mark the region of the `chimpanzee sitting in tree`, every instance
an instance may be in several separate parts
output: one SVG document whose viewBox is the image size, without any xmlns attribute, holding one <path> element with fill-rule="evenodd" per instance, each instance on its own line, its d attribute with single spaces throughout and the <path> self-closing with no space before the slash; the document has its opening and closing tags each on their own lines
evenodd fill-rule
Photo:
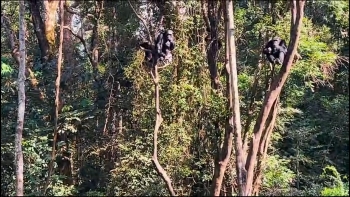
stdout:
<svg viewBox="0 0 350 197">
<path fill-rule="evenodd" d="M 172 61 L 172 55 L 171 51 L 174 50 L 175 46 L 174 36 L 173 35 L 173 31 L 171 30 L 167 30 L 159 33 L 159 34 L 157 37 L 155 45 L 158 57 L 160 61 L 165 61 L 165 63 L 171 63 Z"/>
<path fill-rule="evenodd" d="M 278 37 L 274 37 L 273 39 L 268 42 L 267 43 L 264 48 L 263 51 L 264 54 L 266 54 L 268 60 L 273 64 L 278 64 L 282 65 L 284 60 L 284 57 L 287 51 L 286 43 L 285 40 L 281 39 Z"/>
<path fill-rule="evenodd" d="M 166 30 L 168 31 L 163 31 L 158 35 L 154 45 L 149 44 L 148 42 L 144 42 L 140 44 L 140 48 L 145 51 L 145 58 L 147 63 L 152 65 L 153 67 L 157 62 L 158 64 L 158 60 L 163 61 L 167 63 L 171 63 L 172 61 L 172 55 L 171 51 L 175 48 L 175 43 L 172 30 Z"/>
</svg>

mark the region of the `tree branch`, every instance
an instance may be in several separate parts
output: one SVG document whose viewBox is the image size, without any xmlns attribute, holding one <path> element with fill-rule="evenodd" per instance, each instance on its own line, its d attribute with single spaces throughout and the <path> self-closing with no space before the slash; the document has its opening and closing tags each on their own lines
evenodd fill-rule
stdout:
<svg viewBox="0 0 350 197">
<path fill-rule="evenodd" d="M 204 22 L 205 22 L 206 28 L 206 29 L 210 29 L 210 25 L 209 20 L 207 13 L 207 10 L 205 4 L 205 0 L 201 0 L 201 10 Z"/>
<path fill-rule="evenodd" d="M 19 3 L 19 46 L 20 50 L 19 59 L 18 85 L 18 114 L 16 130 L 15 141 L 15 165 L 16 171 L 15 169 L 16 175 L 16 196 L 24 196 L 24 176 L 23 172 L 24 168 L 23 156 L 22 145 L 22 141 L 24 121 L 25 109 L 25 79 L 26 55 L 25 34 L 26 30 L 25 13 L 25 5 L 24 0 L 20 0 Z"/>
<path fill-rule="evenodd" d="M 52 147 L 51 160 L 49 164 L 48 175 L 43 190 L 43 195 L 45 196 L 47 190 L 50 184 L 50 180 L 54 169 L 54 163 L 56 156 L 56 145 L 58 133 L 58 122 L 60 106 L 61 106 L 60 93 L 61 72 L 63 48 L 63 43 L 64 23 L 64 1 L 60 0 L 60 18 L 61 22 L 60 29 L 60 35 L 58 55 L 57 68 L 57 76 L 55 84 L 56 88 L 55 108 L 54 129 L 54 136 L 53 143 Z"/>
<path fill-rule="evenodd" d="M 11 54 L 14 59 L 15 60 L 18 65 L 20 61 L 19 56 L 19 50 L 17 44 L 18 41 L 15 35 L 15 33 L 11 27 L 10 23 L 10 19 L 3 13 L 1 15 L 1 24 L 5 25 L 4 26 L 4 28 L 9 38 L 9 42 L 11 49 Z"/>
<path fill-rule="evenodd" d="M 130 1 L 131 0 L 128 0 L 128 2 L 134 13 L 137 17 L 142 23 L 146 30 L 149 38 L 148 39 L 150 40 L 147 40 L 151 43 L 154 43 L 154 41 L 153 37 L 152 37 L 149 29 L 145 20 L 146 19 L 144 19 L 140 16 L 132 5 Z"/>
<path fill-rule="evenodd" d="M 265 159 L 266 161 L 267 152 L 269 144 L 276 121 L 277 117 L 278 109 L 279 99 L 277 99 L 271 111 L 271 117 L 267 127 L 265 129 L 262 136 L 259 147 L 259 154 L 258 161 L 256 169 L 256 174 L 253 183 L 253 192 L 252 192 L 254 196 L 258 196 L 259 191 L 261 186 L 261 181 L 263 172 L 265 168 Z"/>
<path fill-rule="evenodd" d="M 291 37 L 289 45 L 286 56 L 283 63 L 278 75 L 274 77 L 271 86 L 271 90 L 267 94 L 264 100 L 263 106 L 260 112 L 254 127 L 254 133 L 248 156 L 246 161 L 247 177 L 247 181 L 244 196 L 249 196 L 252 192 L 252 185 L 253 181 L 255 164 L 259 146 L 260 141 L 266 122 L 274 103 L 278 97 L 281 91 L 283 86 L 286 81 L 292 67 L 295 54 L 296 54 L 299 41 L 302 24 L 302 20 L 304 15 L 304 9 L 305 1 L 303 0 L 297 1 L 293 0 L 293 4 L 298 6 L 293 6 L 292 11 L 293 17 L 291 18 L 296 18 L 295 25 L 292 25 L 291 32 Z"/>
<path fill-rule="evenodd" d="M 165 182 L 167 186 L 169 192 L 171 196 L 176 196 L 176 194 L 172 185 L 170 177 L 169 177 L 164 169 L 160 164 L 158 160 L 158 151 L 157 147 L 158 143 L 158 137 L 159 129 L 163 120 L 161 113 L 160 106 L 159 82 L 158 70 L 158 67 L 159 66 L 155 65 L 154 70 L 151 71 L 152 75 L 152 78 L 154 78 L 155 92 L 155 103 L 156 121 L 154 131 L 153 148 L 153 152 L 152 161 L 155 166 L 158 173 Z"/>
<path fill-rule="evenodd" d="M 91 58 L 91 53 L 88 51 L 86 43 L 83 37 L 79 35 L 74 33 L 70 28 L 71 27 L 65 26 L 64 25 L 64 29 L 66 29 L 75 37 L 80 40 L 80 41 L 83 45 L 85 53 L 86 53 L 91 64 L 93 63 L 92 56 Z"/>
</svg>

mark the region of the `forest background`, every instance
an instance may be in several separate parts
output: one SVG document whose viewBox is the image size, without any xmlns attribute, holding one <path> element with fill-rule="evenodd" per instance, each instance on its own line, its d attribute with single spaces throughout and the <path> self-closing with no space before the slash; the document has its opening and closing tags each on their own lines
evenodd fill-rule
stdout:
<svg viewBox="0 0 350 197">
<path fill-rule="evenodd" d="M 258 1 L 253 0 L 229 1 L 176 1 L 172 0 L 114 1 L 28 1 L 1 1 L 1 195 L 80 195 L 95 196 L 118 195 L 225 195 L 229 196 L 241 194 L 258 195 L 349 195 L 349 20 L 349 1 L 284 1 L 280 0 Z M 143 64 L 144 53 L 139 47 L 140 41 L 153 40 L 161 26 L 174 31 L 176 42 L 172 63 L 163 68 L 151 69 Z M 284 65 L 271 66 L 262 54 L 263 45 L 276 34 L 290 43 Z M 263 125 L 263 111 L 269 108 Z M 219 50 L 217 39 L 224 45 Z M 276 92 L 273 102 L 268 101 Z M 284 77 L 285 83 L 278 83 Z"/>
</svg>

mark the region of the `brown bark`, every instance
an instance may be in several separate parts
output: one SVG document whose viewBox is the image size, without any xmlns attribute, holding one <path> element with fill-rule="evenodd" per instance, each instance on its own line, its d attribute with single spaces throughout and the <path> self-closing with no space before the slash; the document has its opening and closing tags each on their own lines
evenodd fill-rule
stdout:
<svg viewBox="0 0 350 197">
<path fill-rule="evenodd" d="M 215 196 L 219 196 L 226 168 L 230 160 L 232 150 L 234 134 L 235 134 L 236 167 L 238 176 L 238 183 L 242 186 L 244 171 L 243 159 L 242 144 L 241 130 L 240 109 L 239 105 L 238 84 L 237 70 L 236 59 L 236 53 L 234 31 L 233 8 L 233 0 L 227 0 L 226 3 L 226 8 L 225 17 L 229 20 L 226 20 L 226 36 L 227 40 L 226 49 L 226 56 L 228 60 L 226 66 L 229 71 L 229 81 L 228 85 L 229 99 L 229 109 L 231 113 L 227 126 L 225 130 L 224 142 L 222 148 L 218 153 L 218 155 L 216 159 L 214 173 L 211 190 L 211 195 Z"/>
<path fill-rule="evenodd" d="M 22 143 L 23 128 L 24 124 L 25 104 L 25 68 L 26 60 L 25 37 L 26 28 L 25 19 L 25 8 L 24 1 L 22 0 L 19 3 L 19 58 L 18 56 L 19 62 L 18 85 L 18 115 L 16 131 L 15 140 L 15 156 L 16 178 L 16 196 L 24 196 L 24 178 L 23 174 L 24 166 L 23 158 Z"/>
<path fill-rule="evenodd" d="M 159 80 L 158 65 L 155 65 L 153 70 L 151 71 L 154 82 L 155 88 L 155 105 L 156 119 L 154 131 L 153 146 L 153 151 L 152 162 L 155 166 L 158 173 L 165 182 L 167 186 L 167 188 L 171 196 L 176 196 L 176 194 L 172 185 L 170 177 L 169 177 L 164 169 L 161 165 L 158 160 L 158 148 L 157 150 L 158 142 L 158 137 L 159 129 L 163 120 L 161 113 L 160 106 L 160 101 L 159 84 Z"/>
<path fill-rule="evenodd" d="M 278 75 L 273 79 L 271 86 L 271 90 L 267 94 L 264 100 L 263 108 L 261 110 L 254 127 L 254 133 L 248 156 L 246 161 L 247 177 L 247 181 L 245 190 L 244 195 L 247 196 L 251 195 L 252 191 L 252 186 L 254 174 L 254 170 L 261 137 L 265 126 L 266 121 L 270 113 L 272 107 L 278 97 L 285 82 L 290 72 L 293 62 L 294 57 L 296 53 L 299 40 L 302 23 L 303 16 L 304 12 L 304 7 L 305 1 L 299 1 L 293 0 L 292 15 L 293 13 L 292 22 L 291 35 L 291 40 L 289 45 L 287 54 L 280 71 Z"/>
<path fill-rule="evenodd" d="M 63 47 L 63 43 L 64 15 L 64 2 L 65 1 L 61 0 L 59 1 L 60 5 L 60 17 L 61 21 L 60 28 L 60 39 L 58 55 L 57 68 L 57 76 L 55 84 L 56 88 L 56 92 L 55 96 L 56 96 L 55 100 L 55 104 L 56 108 L 55 107 L 55 112 L 54 125 L 55 123 L 54 130 L 54 136 L 53 143 L 52 147 L 51 160 L 49 164 L 48 175 L 43 190 L 43 195 L 45 195 L 49 185 L 50 185 L 50 180 L 53 173 L 54 166 L 54 162 L 56 157 L 56 145 L 58 133 L 58 118 L 61 105 L 60 94 L 60 89 L 61 73 L 62 59 L 63 53 L 62 55 Z"/>
<path fill-rule="evenodd" d="M 59 1 L 55 0 L 45 0 L 44 2 L 43 0 L 45 11 L 45 36 L 49 46 L 50 53 L 53 53 L 53 50 L 55 46 L 55 35 L 56 19 L 56 15 L 59 3 Z"/>
<path fill-rule="evenodd" d="M 72 75 L 72 69 L 73 71 L 75 65 L 78 65 L 75 57 L 74 56 L 74 43 L 72 37 L 72 35 L 69 30 L 65 28 L 63 32 L 63 38 L 65 42 L 63 44 L 63 51 L 65 55 L 64 62 L 63 61 L 64 69 L 62 75 L 62 81 L 65 83 L 73 78 Z M 67 5 L 67 0 L 65 0 L 64 19 L 64 24 L 67 26 L 71 26 L 72 18 L 72 13 L 68 12 L 69 7 Z"/>
<path fill-rule="evenodd" d="M 277 99 L 271 111 L 272 114 L 268 125 L 263 134 L 259 147 L 260 147 L 259 151 L 258 162 L 254 181 L 253 182 L 253 195 L 256 196 L 259 194 L 260 188 L 262 183 L 261 179 L 262 179 L 263 172 L 265 168 L 265 162 L 267 154 L 267 152 L 269 144 L 276 121 L 278 109 L 279 99 Z"/>
<path fill-rule="evenodd" d="M 28 0 L 32 19 L 32 22 L 34 27 L 34 31 L 36 35 L 41 53 L 41 55 L 42 61 L 46 61 L 48 59 L 49 51 L 49 44 L 46 38 L 45 33 L 45 25 L 42 19 L 40 11 L 39 1 L 37 0 Z"/>
</svg>

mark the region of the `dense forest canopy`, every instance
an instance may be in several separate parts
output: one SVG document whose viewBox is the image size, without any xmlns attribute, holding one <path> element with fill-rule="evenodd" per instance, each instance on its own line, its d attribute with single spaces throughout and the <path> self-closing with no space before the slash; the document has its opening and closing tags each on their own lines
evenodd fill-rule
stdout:
<svg viewBox="0 0 350 197">
<path fill-rule="evenodd" d="M 142 195 L 183 196 L 286 195 L 343 196 L 349 195 L 349 3 L 344 0 L 295 1 L 271 0 L 216 0 L 128 0 L 118 1 L 23 0 L 1 2 L 1 195 L 96 196 Z M 267 42 L 276 37 L 285 40 L 287 53 L 281 63 L 270 63 L 263 52 Z M 166 36 L 173 35 L 174 43 L 160 56 L 157 52 L 157 36 L 167 31 L 161 50 L 166 46 Z M 170 53 L 171 61 L 157 61 L 162 57 L 166 60 Z"/>
</svg>

